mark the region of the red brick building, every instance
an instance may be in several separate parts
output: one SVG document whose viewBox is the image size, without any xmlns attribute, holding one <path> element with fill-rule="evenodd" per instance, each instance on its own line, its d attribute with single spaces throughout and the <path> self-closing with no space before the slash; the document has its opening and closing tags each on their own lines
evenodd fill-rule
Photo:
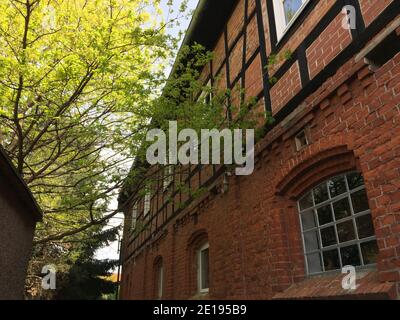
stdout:
<svg viewBox="0 0 400 320">
<path fill-rule="evenodd" d="M 235 88 L 238 84 L 246 90 L 246 95 L 259 97 L 258 111 L 272 114 L 275 120 L 264 137 L 256 146 L 255 170 L 251 176 L 228 176 L 223 167 L 191 166 L 186 174 L 175 175 L 173 183 L 160 183 L 143 198 L 133 198 L 126 213 L 122 258 L 121 299 L 190 299 L 194 298 L 239 299 L 324 298 L 400 298 L 400 288 L 400 6 L 398 0 L 293 0 L 201 0 L 184 41 L 186 45 L 196 41 L 215 53 L 215 59 L 202 71 L 202 79 L 217 87 Z M 343 290 L 341 283 L 343 276 L 341 270 L 346 264 L 357 267 L 357 290 Z M 175 187 L 175 181 L 185 182 L 192 191 L 204 186 L 208 191 L 195 199 Z M 268 69 L 268 58 L 290 51 L 291 57 Z M 130 196 L 125 189 L 120 198 L 121 204 Z"/>
</svg>

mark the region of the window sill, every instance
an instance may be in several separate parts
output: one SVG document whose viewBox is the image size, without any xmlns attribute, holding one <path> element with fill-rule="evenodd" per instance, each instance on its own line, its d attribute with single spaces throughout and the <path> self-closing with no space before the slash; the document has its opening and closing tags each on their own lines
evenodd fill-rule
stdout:
<svg viewBox="0 0 400 320">
<path fill-rule="evenodd" d="M 357 280 L 358 279 L 360 279 L 369 273 L 377 270 L 376 266 L 377 266 L 375 262 L 374 264 L 372 264 L 361 266 L 357 266 L 355 267 Z M 340 269 L 335 269 L 337 270 L 333 270 L 322 272 L 311 274 L 306 275 L 306 277 L 310 279 L 313 278 L 333 276 L 337 276 L 340 275 L 344 276 L 346 274 L 342 274 Z"/>
<path fill-rule="evenodd" d="M 202 293 L 198 293 L 191 297 L 190 300 L 208 300 L 210 299 L 209 292 L 204 292 Z"/>
<path fill-rule="evenodd" d="M 311 299 L 384 299 L 394 299 L 396 296 L 396 284 L 392 282 L 387 282 L 383 283 L 379 279 L 378 271 L 370 271 L 369 272 L 365 271 L 366 274 L 362 277 L 357 279 L 356 283 L 357 287 L 355 290 L 346 290 L 342 288 L 342 280 L 345 274 L 327 275 L 321 275 L 317 277 L 309 277 L 304 280 L 292 285 L 292 286 L 280 293 L 278 293 L 272 298 L 275 300 L 289 300 L 296 299 L 300 300 Z"/>
</svg>

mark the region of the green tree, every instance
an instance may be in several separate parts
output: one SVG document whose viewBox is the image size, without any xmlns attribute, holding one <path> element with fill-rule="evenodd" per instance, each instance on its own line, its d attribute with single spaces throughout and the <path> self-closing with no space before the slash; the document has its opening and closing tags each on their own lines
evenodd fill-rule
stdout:
<svg viewBox="0 0 400 320">
<path fill-rule="evenodd" d="M 114 296 L 118 285 L 107 278 L 112 275 L 112 271 L 117 265 L 118 261 L 106 259 L 102 260 L 98 260 L 94 258 L 96 250 L 104 246 L 117 239 L 118 228 L 112 228 L 97 234 L 83 243 L 82 250 L 78 258 L 67 273 L 58 275 L 57 290 L 55 298 L 61 300 L 97 300 L 101 299 L 105 296 Z"/>
<path fill-rule="evenodd" d="M 183 14 L 177 11 L 168 22 L 160 18 L 159 0 L 0 0 L 0 141 L 36 197 L 44 212 L 44 221 L 36 227 L 34 256 L 29 273 L 34 278 L 44 264 L 55 263 L 63 273 L 79 258 L 80 251 L 79 240 L 92 237 L 118 211 L 109 204 L 115 197 L 138 147 L 151 117 L 149 107 L 150 102 L 159 91 L 165 74 L 164 69 L 177 46 L 177 39 L 168 36 L 166 29 L 178 21 Z M 184 12 L 186 0 L 181 8 Z"/>
<path fill-rule="evenodd" d="M 149 116 L 147 107 L 155 89 L 163 78 L 163 64 L 177 43 L 164 32 L 164 24 L 151 19 L 148 10 L 157 7 L 159 1 L 135 0 L 71 0 L 67 1 L 11 0 L 0 2 L 0 96 L 1 142 L 39 201 L 45 213 L 45 224 L 37 232 L 35 242 L 41 243 L 62 238 L 65 230 L 82 229 L 83 224 L 92 225 L 103 212 L 107 203 L 120 186 L 120 178 L 125 164 L 130 162 L 137 142 Z M 64 227 L 66 214 L 68 214 L 68 228 Z"/>
</svg>

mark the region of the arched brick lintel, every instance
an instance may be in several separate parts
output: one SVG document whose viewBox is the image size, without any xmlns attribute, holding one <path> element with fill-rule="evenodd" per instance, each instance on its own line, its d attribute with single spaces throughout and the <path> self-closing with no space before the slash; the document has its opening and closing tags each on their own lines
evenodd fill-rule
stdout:
<svg viewBox="0 0 400 320">
<path fill-rule="evenodd" d="M 304 193 L 319 183 L 331 177 L 357 168 L 357 160 L 353 151 L 348 149 L 347 145 L 343 145 L 324 150 L 312 156 L 290 170 L 279 182 L 276 189 L 276 195 L 283 196 L 296 200 Z"/>
<path fill-rule="evenodd" d="M 188 250 L 196 250 L 208 240 L 208 235 L 206 230 L 205 229 L 201 229 L 196 231 L 189 237 L 188 242 Z"/>
<path fill-rule="evenodd" d="M 163 259 L 161 255 L 159 255 L 155 257 L 153 261 L 153 267 L 159 267 L 157 266 L 162 265 L 163 261 Z"/>
</svg>

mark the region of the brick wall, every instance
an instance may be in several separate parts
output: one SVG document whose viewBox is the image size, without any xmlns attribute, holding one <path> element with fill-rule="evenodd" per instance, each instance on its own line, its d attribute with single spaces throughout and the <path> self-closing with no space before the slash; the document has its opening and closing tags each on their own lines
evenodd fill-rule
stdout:
<svg viewBox="0 0 400 320">
<path fill-rule="evenodd" d="M 343 18 L 343 14 L 339 14 L 310 46 L 306 51 L 310 76 L 312 78 L 326 67 L 332 60 L 337 55 L 351 43 L 351 35 L 350 30 L 343 29 L 341 26 Z"/>
<path fill-rule="evenodd" d="M 298 63 L 296 62 L 291 67 L 288 72 L 286 72 L 282 78 L 280 78 L 271 90 L 271 97 L 272 109 L 274 115 L 279 111 L 279 108 L 283 106 L 300 91 L 301 87 L 302 87 L 300 77 L 300 72 Z"/>
<path fill-rule="evenodd" d="M 362 12 L 366 25 L 369 25 L 383 10 L 385 8 L 394 0 L 360 0 L 360 4 Z"/>
</svg>

